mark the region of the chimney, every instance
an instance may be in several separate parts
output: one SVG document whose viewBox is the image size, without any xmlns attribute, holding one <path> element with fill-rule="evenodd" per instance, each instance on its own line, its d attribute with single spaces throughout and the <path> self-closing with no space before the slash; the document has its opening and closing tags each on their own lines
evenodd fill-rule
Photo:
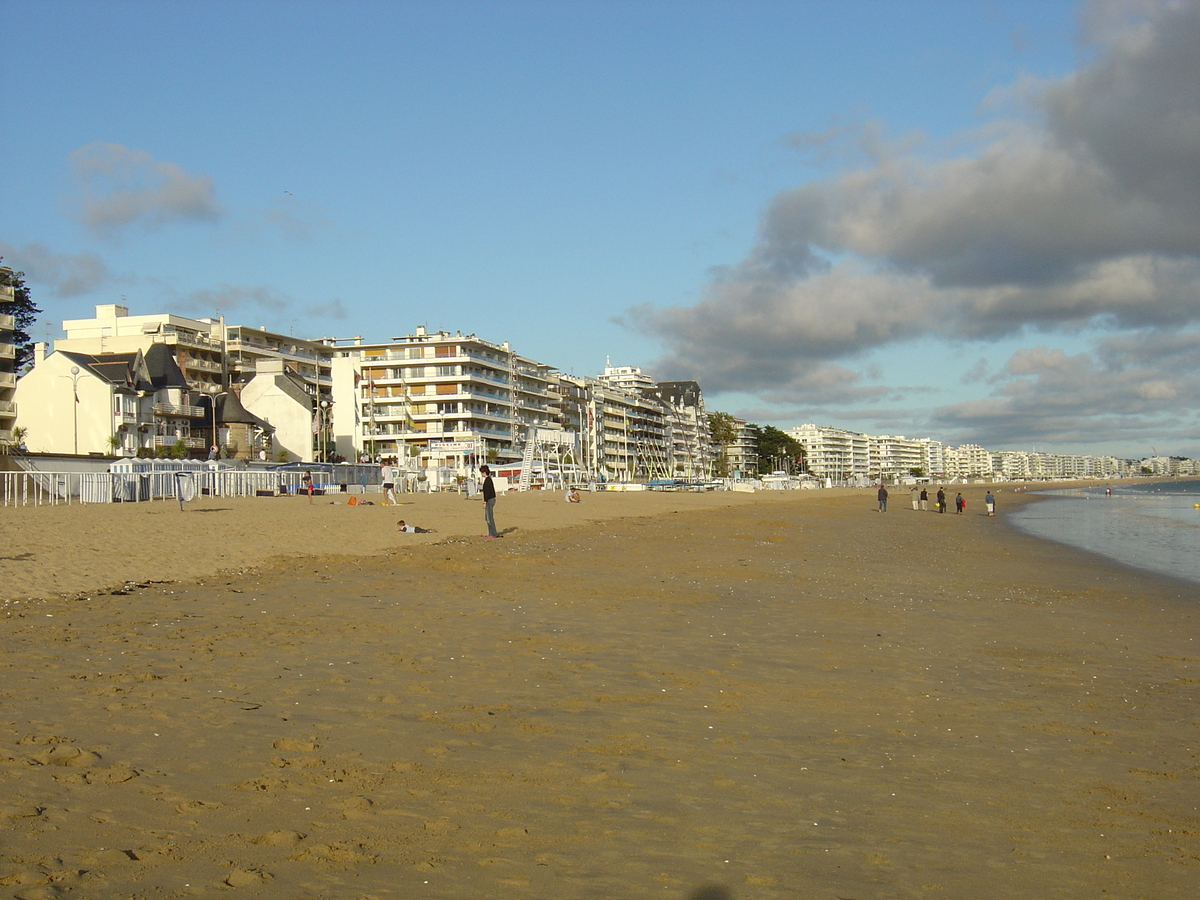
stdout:
<svg viewBox="0 0 1200 900">
<path fill-rule="evenodd" d="M 48 346 L 46 342 L 36 342 L 34 345 L 34 365 L 35 367 L 41 364 L 45 359 L 47 347 Z"/>
</svg>

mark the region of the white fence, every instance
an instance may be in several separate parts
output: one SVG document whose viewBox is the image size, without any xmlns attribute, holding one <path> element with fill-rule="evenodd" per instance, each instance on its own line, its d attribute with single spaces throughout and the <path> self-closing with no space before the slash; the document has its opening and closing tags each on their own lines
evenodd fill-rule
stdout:
<svg viewBox="0 0 1200 900">
<path fill-rule="evenodd" d="M 176 500 L 177 496 L 176 471 L 122 472 L 0 472 L 0 507 L 13 507 L 70 504 Z M 195 496 L 232 497 L 265 496 L 302 493 L 302 471 L 211 470 L 198 467 L 182 472 Z M 323 473 L 314 472 L 315 490 L 321 493 L 362 493 L 366 490 L 379 490 L 376 485 L 322 483 Z"/>
</svg>

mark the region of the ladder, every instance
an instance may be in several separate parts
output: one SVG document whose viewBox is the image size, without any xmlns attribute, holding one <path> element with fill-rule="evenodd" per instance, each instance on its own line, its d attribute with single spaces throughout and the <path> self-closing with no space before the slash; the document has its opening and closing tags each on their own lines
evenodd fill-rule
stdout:
<svg viewBox="0 0 1200 900">
<path fill-rule="evenodd" d="M 530 490 L 533 471 L 533 464 L 537 449 L 536 430 L 531 426 L 527 433 L 518 487 L 518 491 L 523 492 Z"/>
</svg>

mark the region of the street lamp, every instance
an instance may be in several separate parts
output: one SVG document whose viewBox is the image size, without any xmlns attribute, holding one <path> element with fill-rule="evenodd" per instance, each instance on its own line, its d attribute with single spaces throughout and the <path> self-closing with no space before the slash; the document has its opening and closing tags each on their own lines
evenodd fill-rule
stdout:
<svg viewBox="0 0 1200 900">
<path fill-rule="evenodd" d="M 73 365 L 70 370 L 71 376 L 73 383 L 73 423 L 74 445 L 74 455 L 78 456 L 78 407 L 79 403 L 78 390 L 78 382 L 81 371 L 79 367 Z"/>
<path fill-rule="evenodd" d="M 319 415 L 320 437 L 319 442 L 321 450 L 321 462 L 327 462 L 327 431 L 329 419 L 329 412 L 330 402 L 327 400 L 321 400 L 319 405 L 320 411 Z"/>
<path fill-rule="evenodd" d="M 206 393 L 200 393 L 198 400 L 208 399 L 210 403 L 210 409 L 212 417 L 212 442 L 211 447 L 218 447 L 218 431 L 215 407 L 215 395 Z"/>
</svg>

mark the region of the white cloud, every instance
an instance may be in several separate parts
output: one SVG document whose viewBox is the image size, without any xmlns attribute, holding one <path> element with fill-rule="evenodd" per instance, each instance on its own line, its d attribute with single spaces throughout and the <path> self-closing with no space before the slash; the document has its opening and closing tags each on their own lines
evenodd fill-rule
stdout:
<svg viewBox="0 0 1200 900">
<path fill-rule="evenodd" d="M 873 391 L 845 367 L 876 348 L 927 337 L 957 342 L 1088 329 L 1172 331 L 1200 320 L 1200 80 L 1200 1 L 1131 3 L 1100 3 L 1089 9 L 1090 61 L 1069 77 L 1052 82 L 1026 78 L 1006 92 L 1023 103 L 1025 115 L 994 123 L 969 138 L 973 152 L 942 159 L 921 156 L 913 144 L 889 146 L 874 126 L 864 129 L 860 153 L 871 162 L 837 177 L 801 186 L 776 196 L 764 216 L 756 245 L 743 261 L 716 273 L 702 299 L 692 307 L 630 309 L 626 320 L 658 336 L 669 352 L 654 367 L 665 378 L 704 376 L 706 390 L 754 392 L 763 397 L 793 393 L 793 400 L 827 402 L 866 400 Z M 947 409 L 943 415 L 1002 436 L 998 423 L 1030 415 L 1017 401 L 1025 393 L 1042 397 L 1040 409 L 1047 409 L 1049 390 L 1064 382 L 1047 356 L 1034 378 L 1010 380 L 995 398 Z M 1178 387 L 1142 371 L 1092 371 L 1107 386 L 1146 403 L 1181 401 Z M 819 151 L 840 136 L 838 130 L 793 141 Z M 1086 400 L 1063 399 L 1083 417 L 1099 398 L 1089 389 Z M 812 377 L 835 363 L 844 375 L 834 380 Z M 1076 372 L 1097 364 L 1090 359 L 1059 363 Z M 1031 361 L 1013 358 L 1011 376 Z"/>
<path fill-rule="evenodd" d="M 116 277 L 99 256 L 88 252 L 73 254 L 55 253 L 41 243 L 32 243 L 19 248 L 0 241 L 0 257 L 4 257 L 13 268 L 23 270 L 30 283 L 47 287 L 53 296 L 65 298 L 86 294 L 128 280 Z"/>
<path fill-rule="evenodd" d="M 70 165 L 80 191 L 78 212 L 81 222 L 96 235 L 110 237 L 136 222 L 149 230 L 172 222 L 213 221 L 220 217 L 222 210 L 216 200 L 212 180 L 207 176 L 190 174 L 176 163 L 156 160 L 146 152 L 111 143 L 95 142 L 77 149 L 70 156 Z"/>
</svg>

